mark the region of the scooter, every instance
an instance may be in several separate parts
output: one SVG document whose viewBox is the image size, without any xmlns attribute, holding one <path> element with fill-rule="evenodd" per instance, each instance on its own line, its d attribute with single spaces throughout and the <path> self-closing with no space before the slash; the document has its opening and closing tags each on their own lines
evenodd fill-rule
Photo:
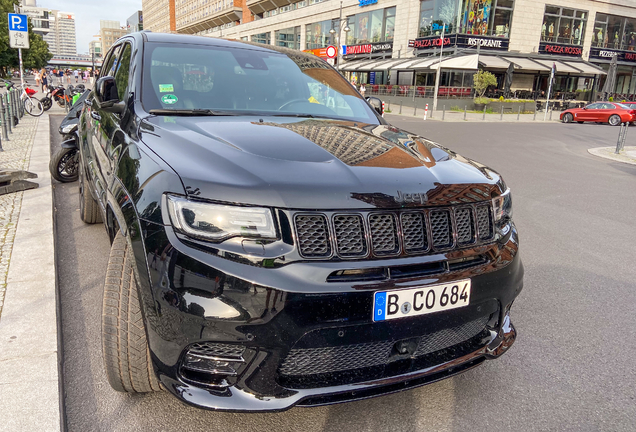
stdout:
<svg viewBox="0 0 636 432">
<path fill-rule="evenodd" d="M 79 120 L 84 104 L 84 102 L 90 91 L 85 91 L 78 100 L 71 108 L 59 127 L 59 133 L 64 136 L 64 140 L 61 145 L 61 148 L 57 150 L 51 158 L 49 166 L 51 176 L 57 180 L 64 183 L 73 182 L 78 179 L 79 171 L 79 137 L 78 128 Z"/>
</svg>

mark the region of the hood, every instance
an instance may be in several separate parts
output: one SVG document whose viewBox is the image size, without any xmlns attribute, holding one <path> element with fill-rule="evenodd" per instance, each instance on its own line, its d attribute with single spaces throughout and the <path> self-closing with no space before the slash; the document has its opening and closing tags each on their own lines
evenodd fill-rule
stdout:
<svg viewBox="0 0 636 432">
<path fill-rule="evenodd" d="M 425 204 L 438 206 L 486 200 L 498 192 L 499 175 L 482 165 L 460 156 L 430 141 L 388 125 L 374 125 L 343 121 L 270 117 L 181 117 L 159 116 L 146 119 L 140 125 L 140 139 L 179 174 L 189 196 L 218 201 L 295 209 L 401 208 Z"/>
</svg>

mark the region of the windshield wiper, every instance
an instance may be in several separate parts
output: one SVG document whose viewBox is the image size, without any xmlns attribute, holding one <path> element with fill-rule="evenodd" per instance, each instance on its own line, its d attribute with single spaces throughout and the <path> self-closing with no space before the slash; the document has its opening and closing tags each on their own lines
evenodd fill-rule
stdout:
<svg viewBox="0 0 636 432">
<path fill-rule="evenodd" d="M 309 118 L 316 118 L 316 116 L 311 114 L 304 114 L 292 113 L 288 113 L 286 114 L 271 114 L 271 116 L 276 117 L 290 117 Z"/>
<path fill-rule="evenodd" d="M 153 115 L 163 115 L 186 116 L 223 116 L 238 115 L 236 114 L 224 111 L 216 111 L 208 109 L 153 109 L 148 112 Z"/>
</svg>

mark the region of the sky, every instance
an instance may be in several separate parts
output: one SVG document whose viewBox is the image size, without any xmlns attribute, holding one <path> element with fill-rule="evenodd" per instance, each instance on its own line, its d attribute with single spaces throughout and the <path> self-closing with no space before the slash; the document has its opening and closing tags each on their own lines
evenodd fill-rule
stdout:
<svg viewBox="0 0 636 432">
<path fill-rule="evenodd" d="M 37 6 L 49 8 L 66 12 L 70 12 L 75 14 L 76 26 L 77 50 L 78 54 L 88 53 L 88 43 L 95 38 L 93 36 L 99 34 L 99 20 L 117 20 L 124 26 L 127 19 L 137 11 L 142 9 L 142 0 L 108 0 L 104 1 L 92 0 L 37 0 Z"/>
</svg>

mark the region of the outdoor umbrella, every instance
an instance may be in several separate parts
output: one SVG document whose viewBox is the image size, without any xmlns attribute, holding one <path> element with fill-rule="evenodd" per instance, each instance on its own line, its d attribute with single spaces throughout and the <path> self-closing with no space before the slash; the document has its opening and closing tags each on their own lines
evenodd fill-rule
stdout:
<svg viewBox="0 0 636 432">
<path fill-rule="evenodd" d="M 604 86 L 602 91 L 603 93 L 603 99 L 607 99 L 609 95 L 613 93 L 616 85 L 617 61 L 617 55 L 614 55 L 611 61 Z"/>
<path fill-rule="evenodd" d="M 510 63 L 505 76 L 504 90 L 505 96 L 508 100 L 510 98 L 511 94 L 511 87 L 513 79 L 514 68 L 514 64 Z"/>
</svg>

